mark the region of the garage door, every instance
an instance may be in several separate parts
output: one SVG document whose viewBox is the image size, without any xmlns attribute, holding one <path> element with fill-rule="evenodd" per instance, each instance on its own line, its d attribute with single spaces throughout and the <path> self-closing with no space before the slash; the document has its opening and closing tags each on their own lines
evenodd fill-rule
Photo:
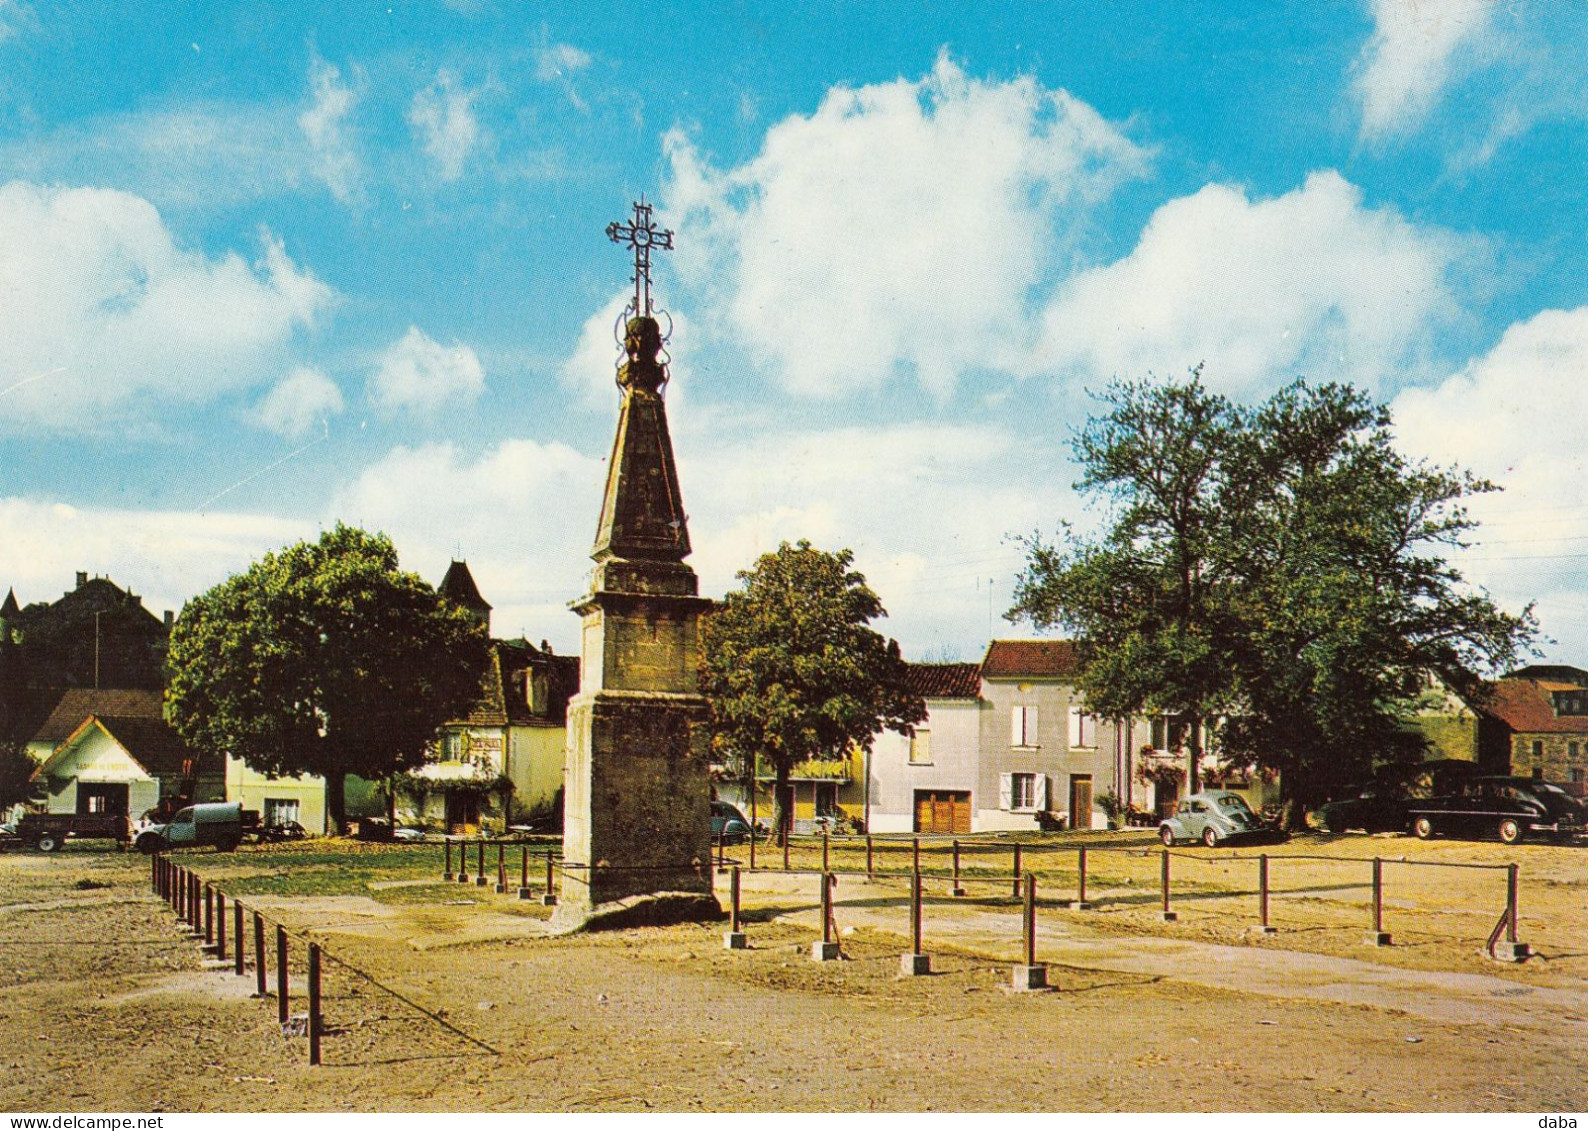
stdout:
<svg viewBox="0 0 1588 1131">
<path fill-rule="evenodd" d="M 971 831 L 970 806 L 970 791 L 915 791 L 915 831 L 920 833 L 967 834 Z"/>
</svg>

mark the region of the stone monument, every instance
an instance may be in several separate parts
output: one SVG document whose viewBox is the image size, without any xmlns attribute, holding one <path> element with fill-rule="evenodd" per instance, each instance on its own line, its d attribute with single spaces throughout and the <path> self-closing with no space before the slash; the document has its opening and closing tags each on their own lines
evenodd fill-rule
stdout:
<svg viewBox="0 0 1588 1131">
<path fill-rule="evenodd" d="M 564 814 L 564 864 L 554 929 L 718 919 L 722 913 L 712 893 L 711 869 L 708 702 L 698 691 L 698 618 L 712 603 L 699 595 L 696 574 L 683 560 L 691 550 L 662 393 L 668 374 L 661 356 L 664 338 L 650 305 L 650 250 L 672 248 L 672 232 L 658 230 L 642 197 L 631 223 L 609 225 L 608 237 L 635 250 L 635 296 L 623 322 L 625 357 L 618 369 L 621 405 L 592 558 L 595 564 L 589 593 L 570 606 L 582 619 L 581 688 L 569 705 Z"/>
</svg>

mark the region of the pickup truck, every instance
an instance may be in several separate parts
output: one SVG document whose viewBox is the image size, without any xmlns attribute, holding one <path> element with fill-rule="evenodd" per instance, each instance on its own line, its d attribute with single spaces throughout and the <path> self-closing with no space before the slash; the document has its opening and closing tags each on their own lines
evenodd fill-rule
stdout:
<svg viewBox="0 0 1588 1131">
<path fill-rule="evenodd" d="M 57 851 L 67 839 L 114 839 L 123 850 L 131 838 L 131 826 L 126 816 L 95 814 L 88 815 L 27 813 L 22 816 L 16 827 L 16 834 L 25 844 L 46 852 Z"/>
</svg>

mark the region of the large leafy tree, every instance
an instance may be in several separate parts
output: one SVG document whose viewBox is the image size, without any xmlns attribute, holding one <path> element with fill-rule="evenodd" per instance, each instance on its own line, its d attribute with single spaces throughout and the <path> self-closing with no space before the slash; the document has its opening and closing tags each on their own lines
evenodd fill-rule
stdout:
<svg viewBox="0 0 1588 1131">
<path fill-rule="evenodd" d="M 1078 488 L 1113 505 L 1101 534 L 1056 545 L 1033 538 L 1011 615 L 1072 629 L 1083 642 L 1082 687 L 1096 708 L 1119 716 L 1149 709 L 1204 719 L 1220 716 L 1224 756 L 1279 772 L 1294 820 L 1332 784 L 1364 774 L 1375 761 L 1418 755 L 1404 725 L 1404 710 L 1430 675 L 1469 693 L 1477 690 L 1476 670 L 1509 664 L 1535 633 L 1530 610 L 1510 616 L 1469 586 L 1444 557 L 1475 529 L 1462 500 L 1496 488 L 1465 473 L 1410 460 L 1395 451 L 1387 410 L 1348 385 L 1294 383 L 1252 410 L 1208 394 L 1195 371 L 1187 382 L 1117 382 L 1101 397 L 1108 410 L 1079 433 L 1074 449 L 1084 471 Z M 1198 750 L 1193 727 L 1188 776 L 1195 789 Z"/>
<path fill-rule="evenodd" d="M 34 800 L 42 790 L 30 777 L 38 766 L 27 753 L 25 744 L 21 740 L 9 738 L 0 733 L 0 816 L 16 804 Z"/>
<path fill-rule="evenodd" d="M 1027 540 L 1028 562 L 1018 581 L 1011 617 L 1023 617 L 1042 627 L 1062 626 L 1075 634 L 1083 645 L 1079 685 L 1093 710 L 1110 718 L 1149 712 L 1167 714 L 1186 724 L 1189 787 L 1197 790 L 1207 719 L 1228 712 L 1235 698 L 1229 663 L 1227 519 L 1221 459 L 1233 441 L 1236 424 L 1230 404 L 1202 386 L 1198 371 L 1186 383 L 1116 382 L 1098 397 L 1107 411 L 1090 419 L 1074 438 L 1073 450 L 1083 472 L 1076 489 L 1111 508 L 1111 523 L 1094 539 Z"/>
<path fill-rule="evenodd" d="M 489 661 L 487 636 L 466 611 L 442 600 L 422 578 L 399 570 L 396 552 L 389 538 L 339 524 L 314 543 L 300 543 L 270 555 L 187 604 L 172 633 L 169 654 L 170 721 L 195 748 L 231 752 L 259 771 L 275 775 L 323 775 L 327 782 L 327 808 L 338 831 L 345 827 L 345 776 L 383 779 L 421 766 L 440 724 L 465 714 L 480 692 L 480 675 Z"/>
<path fill-rule="evenodd" d="M 907 689 L 906 668 L 897 643 L 868 627 L 872 620 L 887 615 L 879 599 L 852 565 L 851 551 L 825 552 L 804 541 L 762 556 L 752 569 L 737 574 L 743 587 L 730 593 L 702 624 L 702 689 L 712 700 L 713 744 L 727 756 L 771 765 L 776 779 L 776 825 L 783 839 L 789 827 L 789 777 L 794 766 L 810 759 L 841 756 L 855 745 L 869 752 L 874 736 L 884 728 L 908 735 L 925 716 L 925 702 Z"/>
</svg>

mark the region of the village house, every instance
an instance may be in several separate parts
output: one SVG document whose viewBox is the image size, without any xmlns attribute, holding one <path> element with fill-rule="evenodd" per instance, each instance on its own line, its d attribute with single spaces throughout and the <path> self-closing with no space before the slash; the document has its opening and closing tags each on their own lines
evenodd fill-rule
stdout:
<svg viewBox="0 0 1588 1131">
<path fill-rule="evenodd" d="M 1432 685 L 1412 722 L 1427 744 L 1429 758 L 1471 761 L 1488 774 L 1526 776 L 1550 780 L 1580 797 L 1588 797 L 1588 671 L 1567 665 L 1530 665 L 1483 685 L 1480 692 L 1466 699 L 1440 684 Z"/>
<path fill-rule="evenodd" d="M 45 786 L 46 812 L 119 816 L 135 819 L 156 808 L 226 799 L 224 774 L 220 758 L 193 752 L 162 719 L 143 716 L 94 716 L 86 717 L 34 772 L 33 778 Z"/>
</svg>

